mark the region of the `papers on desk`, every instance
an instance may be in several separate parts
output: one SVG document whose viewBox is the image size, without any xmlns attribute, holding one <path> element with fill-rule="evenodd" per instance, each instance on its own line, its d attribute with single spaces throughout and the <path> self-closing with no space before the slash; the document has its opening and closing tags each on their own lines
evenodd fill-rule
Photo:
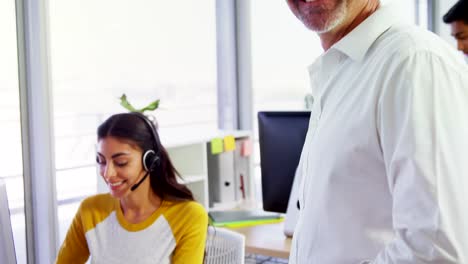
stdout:
<svg viewBox="0 0 468 264">
<path fill-rule="evenodd" d="M 232 211 L 210 211 L 209 214 L 210 222 L 213 226 L 236 227 L 240 227 L 257 225 L 262 224 L 283 222 L 283 217 L 281 214 L 262 211 L 263 210 L 234 210 Z"/>
</svg>

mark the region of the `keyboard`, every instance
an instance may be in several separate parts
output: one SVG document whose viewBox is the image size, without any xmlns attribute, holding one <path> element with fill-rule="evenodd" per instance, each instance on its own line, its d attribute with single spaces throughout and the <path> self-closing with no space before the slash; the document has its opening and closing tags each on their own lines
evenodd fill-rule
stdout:
<svg viewBox="0 0 468 264">
<path fill-rule="evenodd" d="M 288 263 L 288 259 L 276 258 L 273 257 L 256 254 L 250 254 L 246 253 L 245 258 L 245 264 L 286 264 Z"/>
</svg>

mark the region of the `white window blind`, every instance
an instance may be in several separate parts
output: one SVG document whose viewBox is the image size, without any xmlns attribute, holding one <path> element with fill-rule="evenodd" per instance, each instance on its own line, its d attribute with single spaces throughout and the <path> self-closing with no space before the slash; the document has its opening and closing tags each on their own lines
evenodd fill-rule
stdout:
<svg viewBox="0 0 468 264">
<path fill-rule="evenodd" d="M 160 108 L 152 113 L 157 119 L 160 130 L 178 127 L 187 127 L 193 129 L 213 129 L 217 128 L 216 81 L 216 33 L 214 0 L 204 1 L 105 0 L 101 1 L 84 0 L 80 1 L 63 0 L 49 2 L 51 83 L 53 88 L 57 181 L 57 191 L 59 206 L 60 236 L 62 240 L 78 204 L 86 196 L 97 192 L 95 161 L 96 128 L 109 114 L 128 111 L 119 105 L 119 98 L 124 92 L 132 104 L 139 109 L 157 98 L 161 100 Z"/>
</svg>

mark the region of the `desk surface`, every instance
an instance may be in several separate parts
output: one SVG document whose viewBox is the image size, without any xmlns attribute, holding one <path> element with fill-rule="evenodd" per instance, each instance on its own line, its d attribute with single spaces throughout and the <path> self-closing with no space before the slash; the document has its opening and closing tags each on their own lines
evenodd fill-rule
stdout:
<svg viewBox="0 0 468 264">
<path fill-rule="evenodd" d="M 247 253 L 258 254 L 274 257 L 288 259 L 289 257 L 291 242 L 291 238 L 286 237 L 283 232 L 283 222 L 280 223 L 268 224 L 252 226 L 248 227 L 230 228 L 232 230 L 240 233 L 245 235 L 246 251 Z"/>
</svg>

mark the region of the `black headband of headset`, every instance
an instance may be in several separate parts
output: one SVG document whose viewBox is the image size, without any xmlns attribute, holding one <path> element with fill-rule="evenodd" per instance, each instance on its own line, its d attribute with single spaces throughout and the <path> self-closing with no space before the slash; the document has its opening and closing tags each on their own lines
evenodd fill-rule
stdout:
<svg viewBox="0 0 468 264">
<path fill-rule="evenodd" d="M 153 149 L 158 157 L 159 155 L 159 139 L 157 135 L 156 134 L 156 129 L 154 124 L 150 121 L 148 117 L 147 117 L 141 113 L 137 112 L 131 112 L 131 113 L 139 118 L 144 122 L 151 134 L 153 142 Z"/>
</svg>

